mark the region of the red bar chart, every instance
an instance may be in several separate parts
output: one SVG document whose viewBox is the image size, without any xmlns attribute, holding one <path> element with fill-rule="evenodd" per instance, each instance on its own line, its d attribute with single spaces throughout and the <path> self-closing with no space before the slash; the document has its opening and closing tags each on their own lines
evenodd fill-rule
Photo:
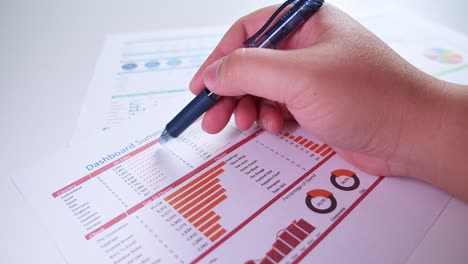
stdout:
<svg viewBox="0 0 468 264">
<path fill-rule="evenodd" d="M 276 239 L 271 248 L 266 254 L 264 258 L 257 260 L 249 260 L 244 263 L 248 264 L 254 264 L 258 263 L 263 264 L 271 264 L 278 263 L 281 261 L 296 247 L 311 233 L 315 230 L 315 227 L 303 219 L 292 222 L 286 229 L 280 230 L 277 234 Z"/>
<path fill-rule="evenodd" d="M 219 177 L 224 171 L 222 167 L 225 165 L 225 162 L 221 162 L 168 196 L 164 198 L 178 213 L 186 219 L 202 233 L 213 242 L 214 242 L 227 232 L 219 223 L 221 216 L 214 211 L 214 208 L 227 198 L 225 190 L 220 183 Z"/>
<path fill-rule="evenodd" d="M 292 141 L 302 146 L 306 149 L 308 149 L 323 157 L 327 156 L 329 154 L 334 150 L 326 144 L 323 144 L 317 143 L 309 139 L 302 136 L 296 136 L 291 134 L 287 132 L 279 132 L 279 135 Z"/>
</svg>

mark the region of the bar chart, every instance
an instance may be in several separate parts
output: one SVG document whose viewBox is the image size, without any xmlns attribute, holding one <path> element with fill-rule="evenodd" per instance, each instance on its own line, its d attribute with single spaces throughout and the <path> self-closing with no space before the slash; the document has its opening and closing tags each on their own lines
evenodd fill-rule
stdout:
<svg viewBox="0 0 468 264">
<path fill-rule="evenodd" d="M 202 233 L 213 242 L 220 238 L 226 231 L 218 221 L 222 218 L 213 209 L 227 198 L 226 191 L 221 185 L 218 177 L 224 172 L 222 167 L 227 163 L 221 162 L 206 172 L 199 176 L 168 196 L 164 198 L 175 210 Z"/>
<path fill-rule="evenodd" d="M 305 149 L 309 150 L 323 157 L 324 157 L 333 152 L 333 149 L 326 144 L 318 143 L 315 142 L 309 139 L 302 136 L 296 136 L 291 134 L 287 132 L 280 132 L 279 135 L 285 139 L 289 140 L 296 143 L 297 144 L 301 145 Z"/>
<path fill-rule="evenodd" d="M 271 248 L 262 259 L 258 260 L 250 260 L 244 263 L 249 264 L 254 264 L 258 263 L 263 264 L 270 264 L 279 263 L 310 234 L 315 230 L 315 227 L 303 219 L 299 219 L 301 220 L 294 221 L 285 229 L 281 230 L 277 233 L 275 242 L 273 243 Z"/>
</svg>

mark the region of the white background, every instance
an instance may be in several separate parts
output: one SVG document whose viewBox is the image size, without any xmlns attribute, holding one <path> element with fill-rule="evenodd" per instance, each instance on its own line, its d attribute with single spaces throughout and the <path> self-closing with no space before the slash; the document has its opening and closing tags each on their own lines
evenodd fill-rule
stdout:
<svg viewBox="0 0 468 264">
<path fill-rule="evenodd" d="M 133 1 L 113 0 L 98 1 L 86 0 L 75 1 L 59 0 L 3 0 L 0 4 L 0 88 L 1 147 L 0 156 L 1 173 L 0 178 L 0 251 L 0 263 L 64 263 L 63 259 L 55 249 L 42 226 L 38 223 L 9 178 L 16 168 L 29 165 L 66 146 L 74 131 L 87 88 L 94 71 L 94 67 L 106 34 L 120 32 L 151 31 L 166 29 L 232 24 L 236 19 L 261 7 L 279 2 L 271 1 L 183 0 L 179 1 L 137 0 Z M 468 231 L 465 225 L 468 215 L 467 205 L 454 199 L 439 219 L 425 240 L 410 259 L 410 263 L 463 263 L 468 257 Z M 340 5 L 353 14 L 375 6 L 387 6 L 402 5 L 406 10 L 432 19 L 468 35 L 468 22 L 465 17 L 468 5 L 464 0 L 427 1 L 419 0 L 396 0 L 392 1 L 372 0 L 336 0 L 331 2 Z"/>
</svg>

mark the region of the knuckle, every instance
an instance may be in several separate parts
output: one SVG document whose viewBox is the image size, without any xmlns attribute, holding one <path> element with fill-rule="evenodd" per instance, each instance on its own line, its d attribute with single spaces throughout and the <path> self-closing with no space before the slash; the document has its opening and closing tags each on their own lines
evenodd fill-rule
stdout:
<svg viewBox="0 0 468 264">
<path fill-rule="evenodd" d="M 230 58 L 231 62 L 235 64 L 236 65 L 241 65 L 246 63 L 248 50 L 247 48 L 240 48 L 231 53 Z"/>
<path fill-rule="evenodd" d="M 224 58 L 222 64 L 220 68 L 220 72 L 221 78 L 227 81 L 231 81 L 238 80 L 242 77 L 242 72 L 246 65 L 248 65 L 247 58 L 248 48 L 239 48 Z"/>
</svg>

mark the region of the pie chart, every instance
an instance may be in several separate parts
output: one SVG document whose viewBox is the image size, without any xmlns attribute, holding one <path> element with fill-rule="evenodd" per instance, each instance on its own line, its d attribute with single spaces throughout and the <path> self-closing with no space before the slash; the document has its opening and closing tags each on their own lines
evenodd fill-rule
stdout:
<svg viewBox="0 0 468 264">
<path fill-rule="evenodd" d="M 331 212 L 335 210 L 337 206 L 337 202 L 335 198 L 332 193 L 326 190 L 320 189 L 316 189 L 308 192 L 305 201 L 308 208 L 312 211 L 321 214 L 326 214 Z"/>
<path fill-rule="evenodd" d="M 354 190 L 358 188 L 360 184 L 360 180 L 359 179 L 353 171 L 345 169 L 341 169 L 333 171 L 332 170 L 330 180 L 333 186 L 337 188 L 338 189 L 345 191 L 350 191 Z M 351 185 L 348 183 L 350 180 L 354 182 Z"/>
<path fill-rule="evenodd" d="M 459 64 L 463 62 L 463 56 L 460 54 L 454 51 L 448 49 L 440 48 L 433 48 L 425 51 L 424 54 L 425 57 L 433 61 L 438 62 L 442 64 Z"/>
</svg>

